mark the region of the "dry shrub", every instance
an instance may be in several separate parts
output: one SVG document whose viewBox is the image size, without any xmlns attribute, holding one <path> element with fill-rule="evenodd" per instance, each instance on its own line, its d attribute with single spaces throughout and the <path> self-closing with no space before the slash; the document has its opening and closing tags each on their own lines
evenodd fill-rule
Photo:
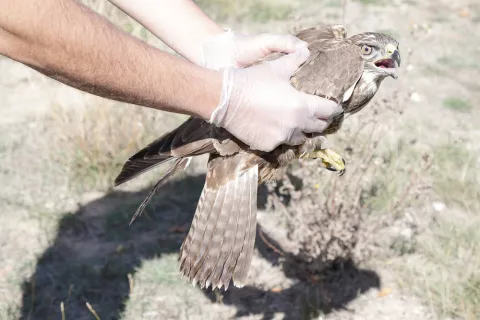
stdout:
<svg viewBox="0 0 480 320">
<path fill-rule="evenodd" d="M 267 232 L 289 259 L 295 261 L 297 277 L 305 278 L 317 274 L 339 262 L 351 261 L 360 262 L 369 257 L 375 242 L 375 232 L 396 218 L 421 193 L 424 182 L 421 178 L 423 173 L 430 165 L 429 159 L 411 146 L 398 148 L 406 142 L 400 137 L 389 137 L 387 133 L 395 121 L 400 121 L 402 110 L 409 96 L 409 92 L 400 93 L 396 91 L 388 98 L 374 100 L 361 116 L 347 120 L 341 131 L 329 139 L 332 149 L 343 156 L 346 161 L 346 172 L 342 177 L 321 168 L 315 160 L 304 160 L 293 166 L 284 176 L 281 182 L 269 184 L 267 210 L 280 212 L 282 223 L 288 231 L 284 237 L 280 237 L 273 232 Z"/>
<path fill-rule="evenodd" d="M 76 189 L 97 190 L 104 190 L 111 187 L 124 162 L 137 151 L 160 136 L 167 131 L 180 123 L 185 116 L 167 114 L 154 109 L 122 104 L 100 98 L 99 102 L 87 107 L 68 108 L 60 106 L 54 106 L 43 123 L 47 129 L 48 139 L 48 155 L 51 162 L 64 169 L 69 178 L 70 186 Z"/>
</svg>

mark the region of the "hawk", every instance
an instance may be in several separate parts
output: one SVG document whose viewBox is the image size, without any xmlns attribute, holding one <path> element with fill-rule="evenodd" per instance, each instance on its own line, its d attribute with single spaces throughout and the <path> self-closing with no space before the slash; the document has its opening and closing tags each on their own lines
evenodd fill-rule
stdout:
<svg viewBox="0 0 480 320">
<path fill-rule="evenodd" d="M 165 179 L 186 168 L 192 157 L 209 153 L 206 179 L 190 229 L 181 247 L 179 255 L 180 272 L 194 285 L 198 283 L 201 288 L 207 287 L 227 289 L 231 281 L 238 287 L 242 287 L 246 280 L 253 253 L 256 231 L 257 185 L 276 178 L 283 168 L 296 159 L 309 158 L 318 159 L 320 165 L 330 170 L 343 172 L 345 163 L 341 157 L 326 146 L 327 142 L 325 136 L 336 132 L 340 129 L 345 115 L 356 113 L 366 106 L 374 96 L 383 80 L 388 77 L 397 78 L 396 70 L 400 65 L 399 43 L 387 34 L 368 32 L 347 38 L 345 28 L 341 25 L 322 25 L 300 31 L 296 36 L 307 42 L 311 53 L 307 61 L 299 67 L 290 79 L 292 86 L 302 91 L 330 99 L 341 105 L 343 111 L 332 118 L 327 128 L 322 134 L 308 137 L 305 143 L 297 146 L 281 145 L 269 153 L 252 150 L 224 129 L 215 126 L 201 119 L 191 117 L 174 130 L 167 133 L 128 159 L 115 181 L 115 187 L 159 165 L 168 162 L 172 164 L 137 210 L 132 221 L 141 213 L 150 199 Z M 278 53 L 268 56 L 266 60 L 275 59 L 283 54 Z"/>
</svg>

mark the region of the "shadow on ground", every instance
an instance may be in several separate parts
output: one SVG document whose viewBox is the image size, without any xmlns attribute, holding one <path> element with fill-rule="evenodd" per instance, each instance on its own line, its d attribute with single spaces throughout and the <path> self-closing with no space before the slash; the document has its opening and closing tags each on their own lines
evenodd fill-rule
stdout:
<svg viewBox="0 0 480 320">
<path fill-rule="evenodd" d="M 23 299 L 21 319 L 61 319 L 60 302 L 64 302 L 68 319 L 93 319 L 85 304 L 89 302 L 97 312 L 102 320 L 120 318 L 129 295 L 129 276 L 134 274 L 143 261 L 159 257 L 164 254 L 177 253 L 190 225 L 205 177 L 199 174 L 168 182 L 160 189 L 142 216 L 129 226 L 130 218 L 149 190 L 138 192 L 112 192 L 83 206 L 74 213 L 66 213 L 59 223 L 56 237 L 51 246 L 39 257 L 34 275 L 23 286 Z M 336 266 L 319 277 L 323 279 L 315 284 L 300 279 L 295 286 L 280 292 L 264 291 L 255 287 L 233 288 L 222 294 L 222 303 L 236 305 L 237 315 L 260 314 L 266 319 L 270 319 L 275 312 L 285 312 L 288 319 L 308 319 L 320 312 L 327 313 L 334 309 L 341 308 L 356 297 L 358 293 L 380 285 L 379 277 L 375 272 L 356 268 L 352 262 Z M 257 237 L 257 247 L 264 258 L 274 263 L 279 263 L 278 256 Z M 292 267 L 291 260 L 284 268 L 287 277 L 298 277 L 291 273 Z M 204 292 L 214 302 L 219 298 L 209 290 Z M 265 198 L 260 191 L 259 203 Z"/>
<path fill-rule="evenodd" d="M 330 313 L 335 310 L 345 309 L 347 304 L 353 300 L 360 294 L 374 288 L 380 288 L 381 284 L 379 276 L 375 271 L 358 268 L 353 261 L 346 261 L 335 263 L 328 269 L 321 273 L 311 274 L 305 270 L 305 265 L 294 256 L 287 254 L 280 258 L 279 254 L 272 249 L 271 245 L 275 246 L 275 242 L 265 234 L 261 235 L 269 242 L 268 246 L 262 240 L 257 229 L 257 239 L 256 246 L 262 256 L 273 264 L 282 264 L 282 268 L 286 277 L 295 279 L 297 283 L 285 290 L 278 291 L 274 290 L 264 290 L 251 286 L 240 288 L 231 287 L 227 292 L 220 291 L 215 294 L 210 291 L 206 294 L 213 301 L 221 300 L 224 304 L 237 306 L 237 316 L 244 316 L 250 314 L 261 314 L 263 320 L 269 320 L 274 318 L 275 313 L 285 313 L 284 320 L 294 320 L 317 319 L 320 315 Z"/>
</svg>

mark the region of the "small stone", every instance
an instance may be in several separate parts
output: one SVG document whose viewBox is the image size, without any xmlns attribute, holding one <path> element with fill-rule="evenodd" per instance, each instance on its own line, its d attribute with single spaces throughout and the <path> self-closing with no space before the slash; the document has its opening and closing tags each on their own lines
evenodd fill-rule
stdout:
<svg viewBox="0 0 480 320">
<path fill-rule="evenodd" d="M 400 235 L 406 239 L 407 239 L 407 240 L 412 238 L 414 233 L 412 229 L 410 228 L 405 228 L 400 231 Z"/>
<path fill-rule="evenodd" d="M 416 92 L 415 92 L 411 94 L 410 99 L 412 102 L 416 102 L 417 103 L 422 101 L 423 99 L 421 95 Z"/>
<path fill-rule="evenodd" d="M 383 163 L 383 159 L 379 157 L 376 157 L 373 161 L 373 163 L 377 166 L 379 166 Z"/>
<path fill-rule="evenodd" d="M 142 314 L 143 317 L 148 318 L 156 318 L 158 316 L 158 312 L 154 311 L 147 311 Z"/>
<path fill-rule="evenodd" d="M 55 204 L 54 203 L 53 201 L 49 201 L 45 203 L 45 208 L 48 209 L 53 209 Z"/>
<path fill-rule="evenodd" d="M 381 289 L 379 293 L 378 292 L 378 297 L 384 297 L 392 293 L 392 289 L 387 287 L 388 288 L 385 288 Z"/>
<path fill-rule="evenodd" d="M 462 9 L 459 13 L 460 16 L 463 17 L 468 17 L 470 15 L 470 11 L 469 13 L 468 9 Z"/>
<path fill-rule="evenodd" d="M 116 253 L 122 253 L 125 249 L 125 247 L 123 245 L 119 244 L 116 248 Z"/>
<path fill-rule="evenodd" d="M 412 214 L 408 212 L 406 212 L 405 214 L 405 218 L 404 216 L 406 222 L 408 222 L 410 224 L 414 224 L 415 222 L 415 220 Z"/>
<path fill-rule="evenodd" d="M 443 203 L 437 201 L 432 203 L 432 206 L 435 211 L 439 212 L 443 211 L 446 207 L 447 206 Z"/>
</svg>

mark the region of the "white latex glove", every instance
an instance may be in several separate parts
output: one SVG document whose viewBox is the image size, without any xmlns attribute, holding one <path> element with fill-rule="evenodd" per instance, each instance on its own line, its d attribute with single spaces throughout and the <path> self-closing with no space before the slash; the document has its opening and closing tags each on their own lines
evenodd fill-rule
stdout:
<svg viewBox="0 0 480 320">
<path fill-rule="evenodd" d="M 236 34 L 228 30 L 225 32 L 208 38 L 203 44 L 202 52 L 203 66 L 210 69 L 217 70 L 227 67 L 243 68 L 249 66 L 258 60 L 265 57 L 274 52 L 293 53 L 299 48 L 306 47 L 307 43 L 291 35 L 275 34 L 267 33 L 255 35 L 246 35 Z"/>
<path fill-rule="evenodd" d="M 265 62 L 255 66 L 242 69 L 237 69 L 230 67 L 223 70 L 224 74 L 222 93 L 220 103 L 211 115 L 210 122 L 226 129 L 232 134 L 255 150 L 270 151 L 281 144 L 297 145 L 303 143 L 307 137 L 302 133 L 320 133 L 327 127 L 327 119 L 341 109 L 332 101 L 298 91 L 290 84 L 289 80 L 294 71 L 307 59 L 310 53 L 305 46 L 295 52 L 284 56 L 276 60 Z"/>
</svg>

